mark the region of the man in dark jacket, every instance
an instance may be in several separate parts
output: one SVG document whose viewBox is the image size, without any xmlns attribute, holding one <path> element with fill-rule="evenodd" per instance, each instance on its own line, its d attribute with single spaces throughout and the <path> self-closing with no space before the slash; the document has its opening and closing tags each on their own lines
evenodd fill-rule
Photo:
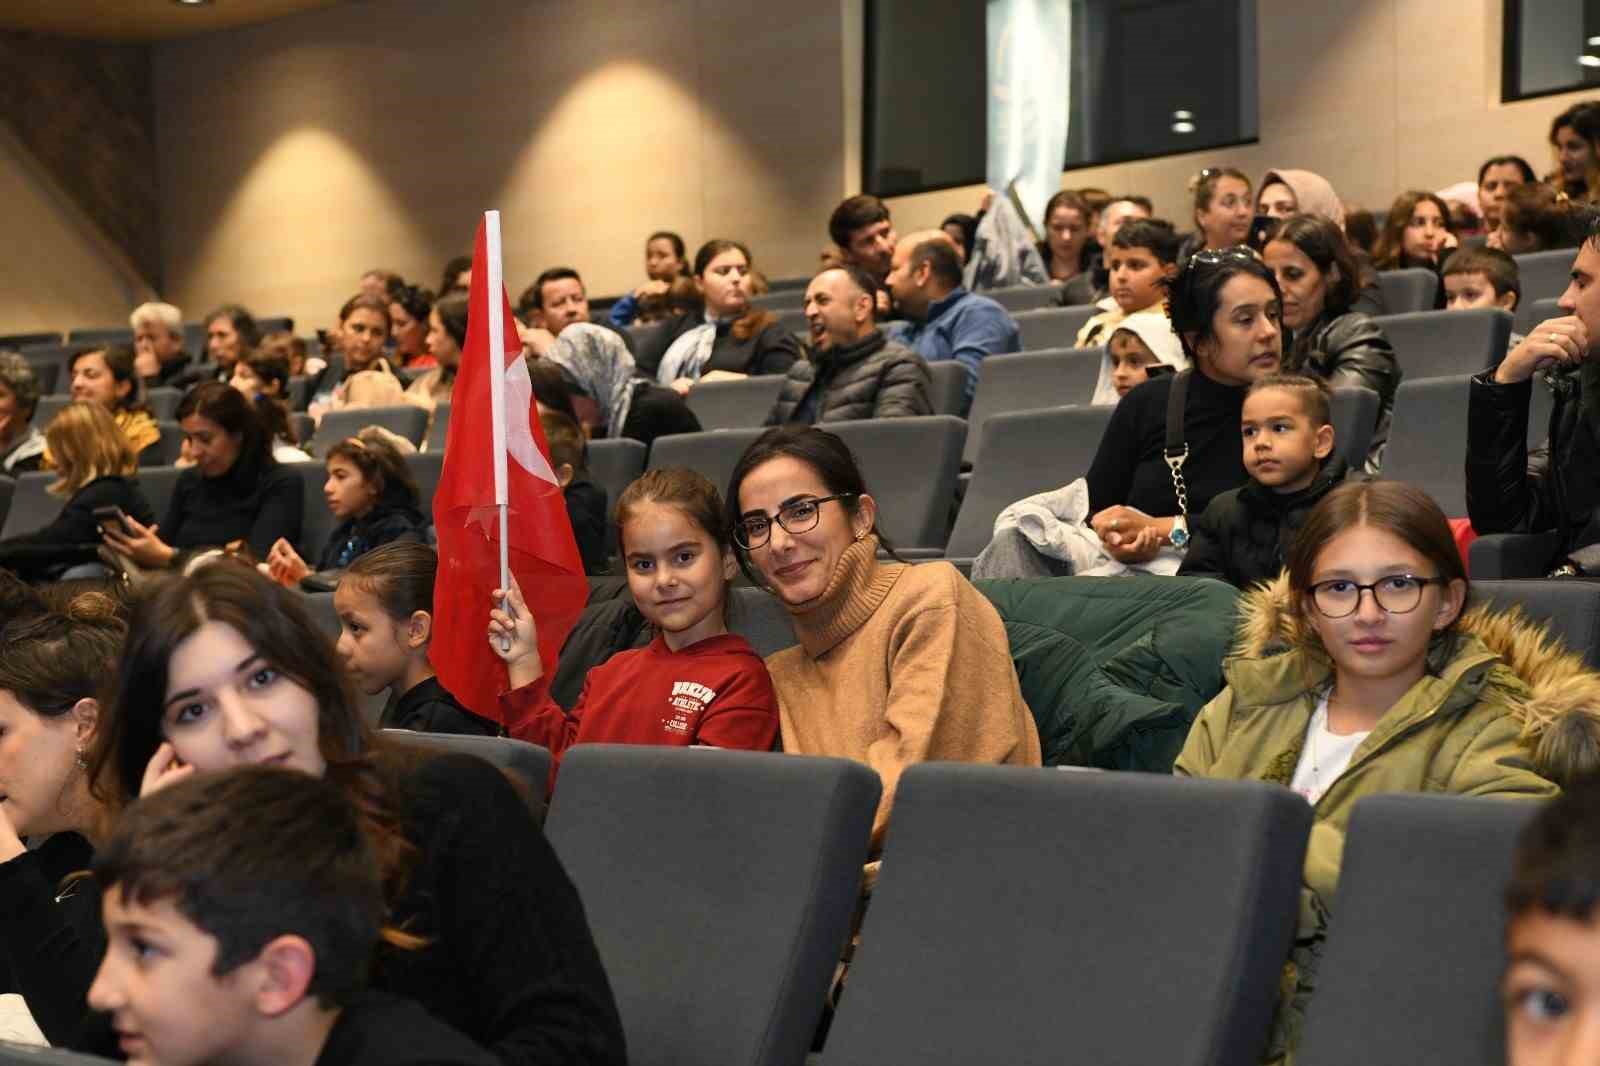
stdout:
<svg viewBox="0 0 1600 1066">
<path fill-rule="evenodd" d="M 875 294 L 878 286 L 860 267 L 846 266 L 823 271 L 810 282 L 804 299 L 811 346 L 807 358 L 790 366 L 784 388 L 767 419 L 767 425 L 802 424 L 881 417 L 904 417 L 931 414 L 929 370 L 922 357 L 903 345 L 888 340 L 875 324 Z"/>
<path fill-rule="evenodd" d="M 1550 560 L 1555 576 L 1600 575 L 1600 350 L 1600 217 L 1596 215 L 1574 261 L 1569 286 L 1558 302 L 1559 316 L 1542 322 L 1493 369 L 1474 377 L 1470 391 L 1466 477 L 1468 514 L 1479 534 L 1556 532 L 1561 539 L 1556 558 Z M 1529 454 L 1527 442 L 1531 389 L 1547 387 L 1555 393 L 1549 436 L 1544 446 Z"/>
</svg>

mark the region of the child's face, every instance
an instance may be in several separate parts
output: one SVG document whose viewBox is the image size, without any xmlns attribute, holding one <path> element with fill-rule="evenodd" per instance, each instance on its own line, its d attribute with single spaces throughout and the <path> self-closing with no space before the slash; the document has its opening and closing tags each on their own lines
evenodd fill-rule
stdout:
<svg viewBox="0 0 1600 1066">
<path fill-rule="evenodd" d="M 255 974 L 252 962 L 219 977 L 212 974 L 218 942 L 182 916 L 168 899 L 144 905 L 125 899 L 116 887 L 104 894 L 102 906 L 108 948 L 87 997 L 92 1008 L 109 1014 L 127 1061 L 144 1066 L 187 1066 L 231 1061 L 256 1019 L 249 987 Z"/>
<path fill-rule="evenodd" d="M 225 622 L 209 621 L 178 645 L 168 663 L 168 684 L 160 729 L 182 762 L 206 773 L 252 764 L 278 765 L 321 777 L 326 767 L 319 745 L 319 711 L 312 693 L 265 660 L 235 628 Z"/>
<path fill-rule="evenodd" d="M 334 593 L 334 604 L 342 628 L 335 648 L 357 688 L 368 695 L 376 695 L 404 678 L 413 653 L 409 645 L 409 624 L 392 618 L 373 594 L 356 581 L 340 581 Z"/>
<path fill-rule="evenodd" d="M 1459 582 L 1447 589 L 1432 583 L 1422 586 L 1413 608 L 1393 613 L 1378 605 L 1374 590 L 1354 590 L 1353 585 L 1376 584 L 1392 607 L 1408 599 L 1406 576 L 1438 579 L 1438 568 L 1394 534 L 1364 523 L 1350 527 L 1327 542 L 1318 555 L 1311 579 L 1313 590 L 1321 584 L 1323 599 L 1356 593 L 1356 609 L 1343 617 L 1331 618 L 1319 607 L 1317 593 L 1308 596 L 1304 611 L 1334 663 L 1337 673 L 1374 687 L 1392 683 L 1409 685 L 1422 676 L 1428 644 L 1435 631 L 1444 629 L 1460 611 L 1466 589 Z"/>
<path fill-rule="evenodd" d="M 1124 396 L 1136 386 L 1148 380 L 1148 368 L 1159 361 L 1137 335 L 1128 330 L 1116 330 L 1107 346 L 1112 365 L 1112 383 L 1119 397 Z"/>
<path fill-rule="evenodd" d="M 711 536 L 676 506 L 647 502 L 632 509 L 620 532 L 629 590 L 641 614 L 664 633 L 669 648 L 676 650 L 725 631 L 723 606 L 727 585 L 738 564 L 732 552 L 722 552 Z"/>
<path fill-rule="evenodd" d="M 1515 297 L 1514 293 L 1497 294 L 1487 275 L 1482 272 L 1448 274 L 1444 277 L 1443 282 L 1446 292 L 1446 310 L 1462 310 L 1480 308 L 1499 308 L 1514 311 Z"/>
<path fill-rule="evenodd" d="M 1600 1062 L 1600 921 L 1592 917 L 1587 923 L 1534 910 L 1513 918 L 1507 927 L 1507 967 L 1501 983 L 1507 1034 L 1507 1066 L 1575 1066 Z"/>
<path fill-rule="evenodd" d="M 264 391 L 262 381 L 251 368 L 249 364 L 241 360 L 235 364 L 233 372 L 229 380 L 229 384 L 248 398 L 253 400 Z"/>
<path fill-rule="evenodd" d="M 671 281 L 677 278 L 681 262 L 671 241 L 665 238 L 657 238 L 646 242 L 645 257 L 647 277 L 653 280 Z"/>
<path fill-rule="evenodd" d="M 1448 233 L 1447 221 L 1437 205 L 1430 200 L 1421 200 L 1414 206 L 1409 222 L 1404 231 L 1402 245 L 1404 254 L 1415 260 L 1437 261 Z"/>
<path fill-rule="evenodd" d="M 1133 313 L 1157 304 L 1165 298 L 1165 290 L 1162 280 L 1173 272 L 1173 266 L 1162 264 L 1151 249 L 1141 247 L 1123 248 L 1113 245 L 1108 258 L 1109 284 L 1112 297 L 1124 312 Z"/>
<path fill-rule="evenodd" d="M 327 478 L 324 488 L 324 497 L 330 512 L 335 518 L 341 521 L 362 516 L 376 503 L 377 495 L 358 468 L 348 460 L 338 456 L 329 458 L 326 466 Z"/>
<path fill-rule="evenodd" d="M 1251 393 L 1246 399 L 1242 411 L 1243 462 L 1251 478 L 1276 492 L 1289 493 L 1305 490 L 1314 481 L 1322 462 L 1333 450 L 1332 426 L 1314 426 L 1301 401 L 1292 391 L 1280 388 L 1268 388 Z"/>
</svg>

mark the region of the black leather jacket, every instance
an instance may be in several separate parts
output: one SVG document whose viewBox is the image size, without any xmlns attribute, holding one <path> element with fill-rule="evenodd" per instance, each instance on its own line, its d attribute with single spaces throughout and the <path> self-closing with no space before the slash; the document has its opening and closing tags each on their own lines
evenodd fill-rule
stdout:
<svg viewBox="0 0 1600 1066">
<path fill-rule="evenodd" d="M 851 346 L 807 353 L 809 357 L 790 366 L 784 387 L 767 419 L 767 425 L 780 425 L 796 420 L 799 410 L 814 390 L 819 394 L 810 399 L 808 424 L 880 417 L 906 417 L 932 414 L 929 371 L 922 357 L 903 345 L 887 340 L 881 332 L 876 331 Z"/>
<path fill-rule="evenodd" d="M 1392 347 L 1379 325 L 1365 313 L 1352 311 L 1336 316 L 1324 315 L 1309 328 L 1285 339 L 1284 369 L 1288 372 L 1313 374 L 1325 380 L 1330 387 L 1362 386 L 1376 390 L 1380 399 L 1380 410 L 1366 464 L 1366 473 L 1378 474 L 1391 423 L 1395 397 L 1402 374 Z"/>
<path fill-rule="evenodd" d="M 1490 370 L 1474 378 L 1470 391 L 1466 469 L 1467 508 L 1473 527 L 1479 534 L 1559 531 L 1562 557 L 1600 542 L 1600 362 L 1589 358 L 1576 373 L 1540 375 L 1517 384 L 1495 384 Z M 1553 388 L 1554 400 L 1546 444 L 1530 453 L 1527 447 L 1530 400 L 1533 388 Z"/>
</svg>

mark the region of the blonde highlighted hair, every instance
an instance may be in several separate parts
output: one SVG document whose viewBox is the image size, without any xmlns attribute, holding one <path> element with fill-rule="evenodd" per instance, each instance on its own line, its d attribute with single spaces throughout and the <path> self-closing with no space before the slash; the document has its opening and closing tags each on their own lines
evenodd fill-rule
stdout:
<svg viewBox="0 0 1600 1066">
<path fill-rule="evenodd" d="M 92 481 L 108 476 L 128 477 L 136 473 L 138 465 L 137 455 L 109 412 L 101 404 L 81 401 L 68 404 L 53 418 L 45 432 L 47 446 L 60 473 L 60 478 L 47 488 L 50 493 L 70 497 Z"/>
</svg>

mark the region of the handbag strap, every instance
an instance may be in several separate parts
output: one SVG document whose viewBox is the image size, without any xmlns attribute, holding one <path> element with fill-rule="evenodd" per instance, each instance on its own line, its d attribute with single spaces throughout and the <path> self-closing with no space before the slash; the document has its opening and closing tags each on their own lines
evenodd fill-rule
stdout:
<svg viewBox="0 0 1600 1066">
<path fill-rule="evenodd" d="M 1189 451 L 1184 432 L 1184 417 L 1187 389 L 1193 370 L 1185 368 L 1173 377 L 1167 404 L 1164 457 L 1172 477 L 1180 515 L 1186 520 L 1188 515 L 1187 492 L 1182 469 L 1189 455 Z"/>
</svg>

